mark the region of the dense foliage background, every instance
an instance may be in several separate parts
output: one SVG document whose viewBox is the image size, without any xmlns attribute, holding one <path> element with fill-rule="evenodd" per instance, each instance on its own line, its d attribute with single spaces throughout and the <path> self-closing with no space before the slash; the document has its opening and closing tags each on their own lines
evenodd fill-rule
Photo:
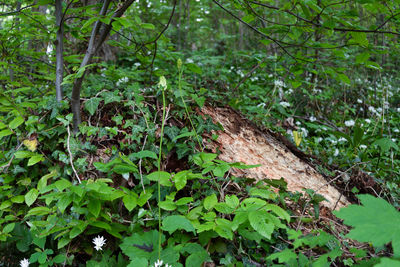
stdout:
<svg viewBox="0 0 400 267">
<path fill-rule="evenodd" d="M 160 261 L 166 266 L 289 266 L 400 266 L 399 203 L 400 159 L 399 154 L 400 110 L 399 79 L 399 1 L 373 1 L 300 0 L 296 1 L 186 0 L 139 1 L 49 0 L 11 0 L 0 2 L 0 265 L 5 266 L 28 266 L 26 259 L 33 266 L 161 266 Z M 241 163 L 228 163 L 217 159 L 217 155 L 204 151 L 205 135 L 214 140 L 220 127 L 198 113 L 205 104 L 232 106 L 258 125 L 285 135 L 297 148 L 313 157 L 319 171 L 341 183 L 344 194 L 358 197 L 360 205 L 352 205 L 332 214 L 319 208 L 324 197 L 311 190 L 288 192 L 284 180 L 253 183 L 252 179 L 233 177 L 229 168 L 251 168 Z M 361 173 L 373 183 L 351 181 L 354 173 Z"/>
</svg>

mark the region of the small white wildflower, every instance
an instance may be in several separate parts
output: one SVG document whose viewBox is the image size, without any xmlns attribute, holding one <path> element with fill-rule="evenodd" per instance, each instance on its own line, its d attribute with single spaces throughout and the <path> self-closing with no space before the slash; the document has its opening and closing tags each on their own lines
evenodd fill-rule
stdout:
<svg viewBox="0 0 400 267">
<path fill-rule="evenodd" d="M 400 106 L 398 109 L 397 107 L 397 112 L 400 112 Z"/>
<path fill-rule="evenodd" d="M 371 123 L 371 120 L 369 119 L 365 119 L 365 121 L 367 124 Z"/>
<path fill-rule="evenodd" d="M 319 143 L 324 139 L 322 137 L 318 137 L 316 140 L 317 143 Z"/>
<path fill-rule="evenodd" d="M 382 108 L 380 106 L 378 109 L 377 107 L 377 112 L 380 113 L 382 112 Z"/>
<path fill-rule="evenodd" d="M 283 101 L 282 100 L 279 104 L 284 107 L 290 107 L 291 106 L 290 103 Z"/>
<path fill-rule="evenodd" d="M 389 109 L 389 102 L 385 101 L 384 104 L 384 109 Z"/>
<path fill-rule="evenodd" d="M 397 140 L 394 138 L 391 139 L 395 144 Z"/>
<path fill-rule="evenodd" d="M 336 147 L 334 154 L 335 157 L 339 155 L 339 151 Z"/>
<path fill-rule="evenodd" d="M 350 121 L 345 121 L 345 125 L 348 127 L 354 126 L 355 125 L 355 121 L 353 120 L 348 120 Z"/>
<path fill-rule="evenodd" d="M 120 78 L 117 82 L 116 85 L 118 86 L 122 84 L 123 83 L 124 83 L 128 82 L 129 78 L 127 77 L 122 77 L 124 78 Z"/>
<path fill-rule="evenodd" d="M 312 122 L 316 121 L 316 117 L 312 116 L 311 117 L 310 115 L 309 120 Z"/>
<path fill-rule="evenodd" d="M 279 88 L 286 87 L 286 86 L 283 81 L 279 80 L 275 80 L 274 83 L 275 86 Z"/>
<path fill-rule="evenodd" d="M 396 128 L 392 130 L 394 131 L 392 132 L 399 133 L 400 131 L 398 128 Z"/>
<path fill-rule="evenodd" d="M 361 104 L 362 103 L 363 103 L 362 99 L 357 99 L 357 102 Z"/>
<path fill-rule="evenodd" d="M 105 245 L 106 241 L 103 236 L 97 236 L 99 237 L 95 237 L 92 242 L 96 245 L 95 246 L 94 248 L 98 251 L 98 250 L 102 250 L 102 247 Z"/>
<path fill-rule="evenodd" d="M 137 62 L 133 64 L 135 65 L 134 66 L 138 67 L 141 66 L 141 63 Z"/>
<path fill-rule="evenodd" d="M 333 140 L 330 140 L 333 145 L 336 145 L 337 143 L 337 141 L 332 139 Z"/>
<path fill-rule="evenodd" d="M 193 59 L 189 58 L 187 58 L 186 61 L 188 63 L 194 63 Z"/>
<path fill-rule="evenodd" d="M 296 121 L 296 125 L 301 125 L 301 122 L 300 121 Z"/>
<path fill-rule="evenodd" d="M 262 108 L 264 108 L 266 104 L 265 103 L 261 103 L 257 105 L 257 107 Z"/>
<path fill-rule="evenodd" d="M 347 142 L 347 139 L 343 138 L 345 137 L 340 137 L 338 141 L 339 142 Z"/>
<path fill-rule="evenodd" d="M 360 145 L 360 147 L 359 145 L 360 149 L 366 149 L 368 147 L 365 145 Z"/>
<path fill-rule="evenodd" d="M 302 132 L 302 136 L 307 137 L 308 135 L 308 130 L 305 128 L 300 128 L 300 129 Z"/>
<path fill-rule="evenodd" d="M 373 106 L 369 106 L 368 110 L 372 113 L 376 113 L 376 111 L 374 107 Z"/>
<path fill-rule="evenodd" d="M 24 258 L 24 259 L 20 261 L 20 267 L 28 267 L 29 265 L 30 264 L 28 259 Z"/>
<path fill-rule="evenodd" d="M 163 261 L 159 259 L 160 260 L 158 260 L 154 263 L 154 267 L 161 267 L 163 263 Z"/>
</svg>

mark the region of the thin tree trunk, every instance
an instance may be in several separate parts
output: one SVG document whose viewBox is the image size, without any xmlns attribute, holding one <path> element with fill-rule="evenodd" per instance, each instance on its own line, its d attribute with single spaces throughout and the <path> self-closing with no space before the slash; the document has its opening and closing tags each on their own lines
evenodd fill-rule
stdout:
<svg viewBox="0 0 400 267">
<path fill-rule="evenodd" d="M 62 100 L 63 96 L 63 92 L 61 84 L 63 80 L 63 49 L 64 27 L 64 23 L 62 20 L 62 0 L 56 0 L 55 6 L 56 24 L 58 28 L 57 32 L 56 41 L 56 80 L 55 84 L 56 90 L 56 98 L 59 103 Z"/>
<path fill-rule="evenodd" d="M 102 24 L 100 20 L 96 21 L 92 31 L 88 46 L 83 60 L 80 66 L 80 69 L 85 68 L 90 62 L 96 52 L 101 46 L 108 36 L 110 31 L 111 31 L 113 19 L 112 19 L 110 23 L 104 26 L 102 31 L 98 39 L 96 41 L 96 37 L 100 30 Z M 82 83 L 86 73 L 86 70 L 84 70 L 83 74 L 78 78 L 75 81 L 73 85 L 71 100 L 71 108 L 73 115 L 73 127 L 75 134 L 78 130 L 78 127 L 81 122 L 80 105 L 80 94 Z M 121 17 L 123 14 L 135 0 L 126 0 L 115 12 L 111 18 Z M 103 4 L 102 8 L 100 12 L 100 16 L 104 16 L 106 13 L 111 0 L 105 0 Z"/>
</svg>

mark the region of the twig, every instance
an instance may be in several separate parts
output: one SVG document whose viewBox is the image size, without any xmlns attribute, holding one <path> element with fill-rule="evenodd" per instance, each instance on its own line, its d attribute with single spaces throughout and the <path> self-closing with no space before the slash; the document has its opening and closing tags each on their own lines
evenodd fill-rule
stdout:
<svg viewBox="0 0 400 267">
<path fill-rule="evenodd" d="M 355 167 L 359 165 L 365 164 L 368 162 L 360 162 L 353 165 L 343 172 L 342 172 L 334 178 L 326 183 L 322 185 L 314 191 L 314 192 L 310 197 L 310 198 L 305 204 L 302 212 L 300 216 L 299 217 L 300 219 L 296 228 L 296 232 L 300 227 L 302 222 L 301 219 L 304 215 L 308 206 L 312 199 L 315 194 L 324 187 L 331 184 L 331 183 L 335 181 L 341 177 L 346 173 Z M 341 198 L 343 194 L 341 193 L 338 199 L 335 204 L 334 209 L 335 209 Z"/>
<path fill-rule="evenodd" d="M 20 143 L 16 149 L 16 150 L 12 156 L 8 163 L 2 166 L 0 166 L 1 169 L 4 169 L 4 173 L 7 173 L 9 167 L 10 167 L 13 160 L 15 156 L 15 152 L 17 152 L 19 150 L 23 143 Z"/>
<path fill-rule="evenodd" d="M 70 163 L 75 175 L 77 179 L 79 184 L 81 183 L 81 181 L 74 166 L 73 161 L 73 156 L 70 149 L 70 133 L 69 124 L 67 127 L 68 138 L 67 136 L 67 149 L 70 156 Z"/>
</svg>

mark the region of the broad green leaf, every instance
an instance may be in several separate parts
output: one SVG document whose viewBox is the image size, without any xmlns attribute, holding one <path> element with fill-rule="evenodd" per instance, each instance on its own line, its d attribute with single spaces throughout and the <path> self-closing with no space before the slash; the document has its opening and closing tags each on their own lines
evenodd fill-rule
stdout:
<svg viewBox="0 0 400 267">
<path fill-rule="evenodd" d="M 25 196 L 25 203 L 29 206 L 31 206 L 36 200 L 39 194 L 38 190 L 36 188 L 32 188 Z"/>
<path fill-rule="evenodd" d="M 176 205 L 175 203 L 169 200 L 165 200 L 167 201 L 163 201 L 159 202 L 159 204 L 160 208 L 166 210 L 170 211 L 175 210 L 177 206 Z"/>
<path fill-rule="evenodd" d="M 155 26 L 153 24 L 149 23 L 142 23 L 140 26 L 144 29 L 154 30 L 155 28 Z"/>
<path fill-rule="evenodd" d="M 11 129 L 15 129 L 19 126 L 24 122 L 24 118 L 20 116 L 15 118 L 9 123 L 9 128 Z"/>
<path fill-rule="evenodd" d="M 91 98 L 85 102 L 85 109 L 91 114 L 89 115 L 94 115 L 98 107 L 101 100 L 101 99 L 97 97 L 93 97 Z"/>
<path fill-rule="evenodd" d="M 177 190 L 178 191 L 185 187 L 187 182 L 187 172 L 179 172 L 173 176 L 172 179 L 174 183 Z"/>
<path fill-rule="evenodd" d="M 208 210 L 212 209 L 218 202 L 218 200 L 215 194 L 211 194 L 213 195 L 207 196 L 204 200 L 204 204 L 203 204 L 205 209 Z"/>
<path fill-rule="evenodd" d="M 225 199 L 226 204 L 231 208 L 234 209 L 238 207 L 240 203 L 239 204 L 239 200 L 236 195 L 232 195 L 230 196 L 226 196 Z"/>
<path fill-rule="evenodd" d="M 156 171 L 152 173 L 148 175 L 147 174 L 147 178 L 151 181 L 158 181 L 164 179 L 169 179 L 171 178 L 171 174 L 167 172 L 163 171 Z"/>
<path fill-rule="evenodd" d="M 26 217 L 31 216 L 41 216 L 46 215 L 50 213 L 51 213 L 51 209 L 47 207 L 36 207 L 31 209 L 30 209 L 27 214 Z"/>
<path fill-rule="evenodd" d="M 274 229 L 274 224 L 270 222 L 268 222 L 268 212 L 263 210 L 258 210 L 260 211 L 251 211 L 248 216 L 248 217 L 250 224 L 253 228 L 255 230 L 264 237 L 269 240 L 270 239 Z"/>
<path fill-rule="evenodd" d="M 1 131 L 0 132 L 0 138 L 13 134 L 13 131 L 9 129 L 5 129 Z"/>
<path fill-rule="evenodd" d="M 61 179 L 57 181 L 54 184 L 55 186 L 60 192 L 67 188 L 68 188 L 72 186 L 71 182 L 65 179 Z"/>
<path fill-rule="evenodd" d="M 10 223 L 6 225 L 5 225 L 2 231 L 2 232 L 6 234 L 11 232 L 11 230 L 12 232 L 15 226 L 15 223 Z"/>
<path fill-rule="evenodd" d="M 63 213 L 67 207 L 71 204 L 72 200 L 72 199 L 71 195 L 65 195 L 61 197 L 57 203 L 57 206 L 61 213 Z"/>
<path fill-rule="evenodd" d="M 218 203 L 214 206 L 215 210 L 216 210 L 221 213 L 227 214 L 231 214 L 234 210 L 234 208 L 231 208 L 227 203 L 221 202 L 222 203 Z"/>
<path fill-rule="evenodd" d="M 379 263 L 374 265 L 374 267 L 400 267 L 400 261 L 395 259 L 387 258 L 383 257 L 385 258 L 380 258 L 380 262 Z"/>
<path fill-rule="evenodd" d="M 29 151 L 16 151 L 14 154 L 15 158 L 19 159 L 31 157 L 31 156 L 36 155 L 33 152 Z"/>
<path fill-rule="evenodd" d="M 130 156 L 132 156 L 139 159 L 146 158 L 151 158 L 156 159 L 158 158 L 156 153 L 152 151 L 146 150 L 145 150 L 135 153 L 130 154 Z"/>
<path fill-rule="evenodd" d="M 137 197 L 130 194 L 128 194 L 124 196 L 122 200 L 123 200 L 124 205 L 128 211 L 132 211 L 137 205 Z"/>
<path fill-rule="evenodd" d="M 195 233 L 195 229 L 189 220 L 184 217 L 180 215 L 172 215 L 163 219 L 162 224 L 163 230 L 167 231 L 171 234 L 177 230 L 184 230 L 187 232 L 191 232 Z"/>
<path fill-rule="evenodd" d="M 89 212 L 93 214 L 95 217 L 96 219 L 99 216 L 101 208 L 101 204 L 100 200 L 91 198 L 93 199 L 90 199 L 88 205 L 87 205 Z"/>
<path fill-rule="evenodd" d="M 9 200 L 5 200 L 7 201 L 2 201 L 0 205 L 0 210 L 3 210 L 11 206 L 12 206 L 12 202 Z"/>
<path fill-rule="evenodd" d="M 39 162 L 44 160 L 44 156 L 40 154 L 39 154 L 32 156 L 28 161 L 28 162 L 27 166 L 31 166 Z"/>
<path fill-rule="evenodd" d="M 354 239 L 360 242 L 371 242 L 374 247 L 380 247 L 392 241 L 393 252 L 396 257 L 400 257 L 400 213 L 391 205 L 385 200 L 368 195 L 359 195 L 358 197 L 363 205 L 351 205 L 338 211 L 334 212 L 336 216 L 344 220 L 344 223 L 353 227 L 353 228 L 347 235 L 347 237 Z"/>
</svg>

